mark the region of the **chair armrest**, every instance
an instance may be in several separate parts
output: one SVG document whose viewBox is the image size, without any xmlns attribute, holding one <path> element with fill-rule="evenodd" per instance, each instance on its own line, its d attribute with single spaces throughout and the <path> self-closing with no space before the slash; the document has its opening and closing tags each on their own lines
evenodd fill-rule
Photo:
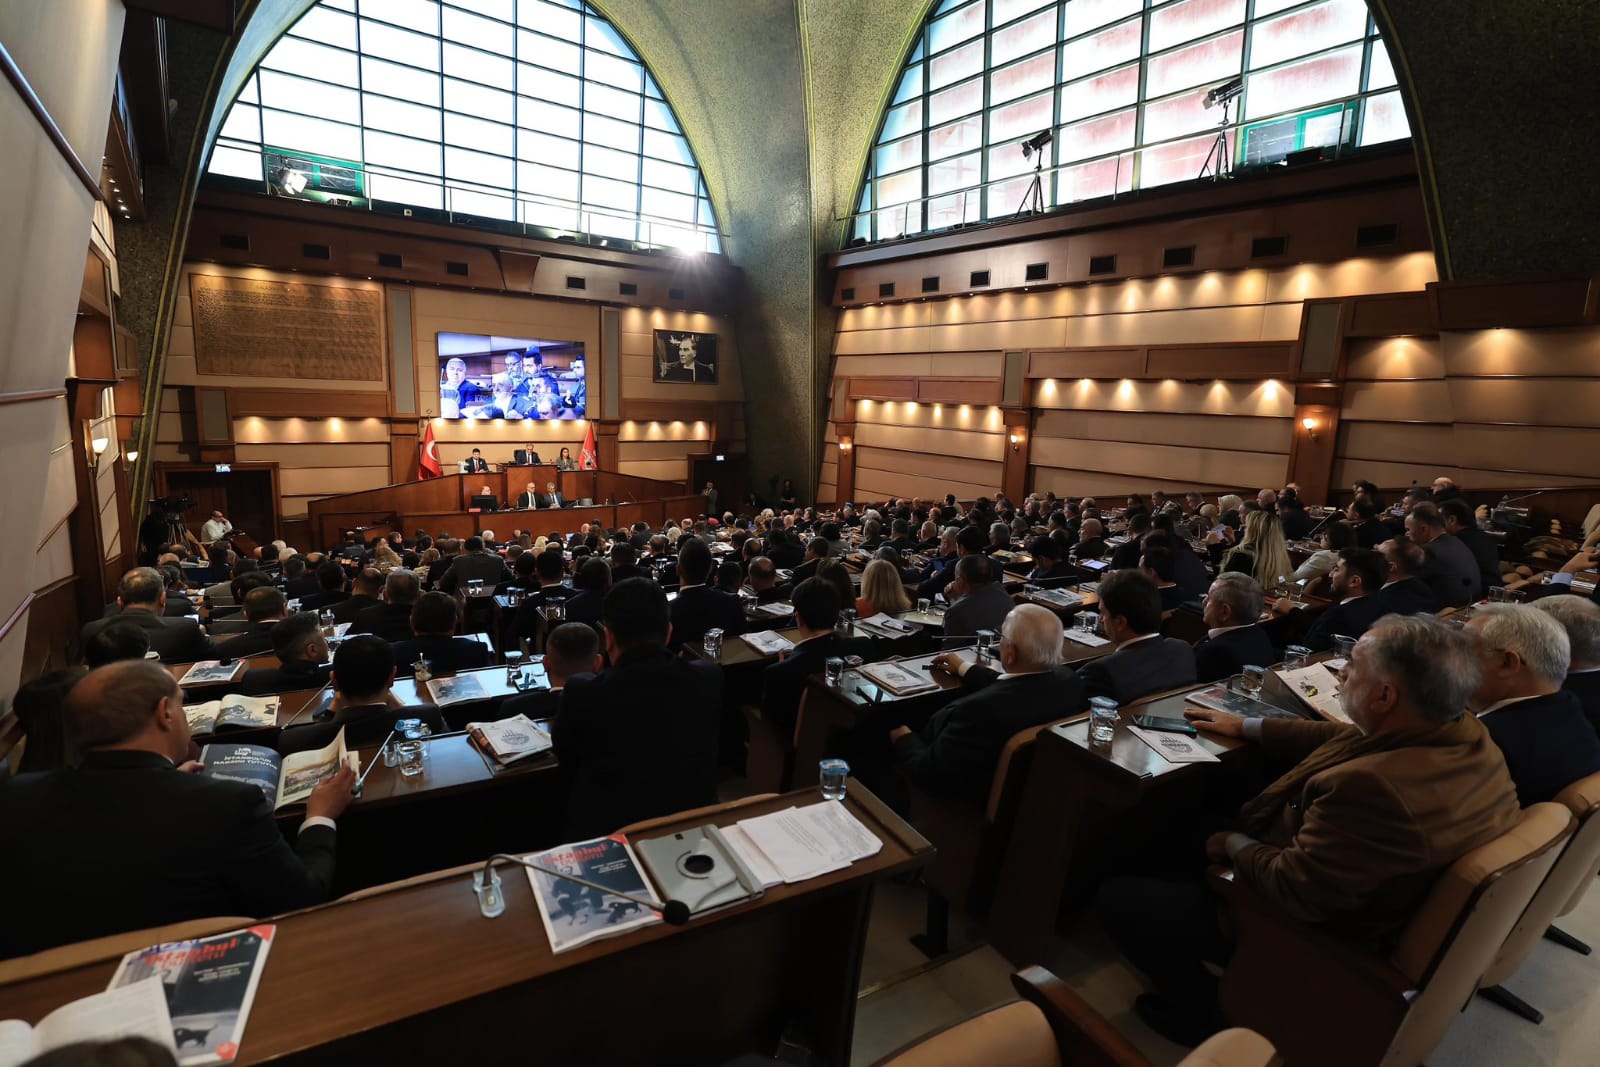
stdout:
<svg viewBox="0 0 1600 1067">
<path fill-rule="evenodd" d="M 1056 1039 L 1063 1067 L 1152 1067 L 1150 1061 L 1127 1041 L 1109 1022 L 1064 982 L 1050 971 L 1040 966 L 1030 966 L 1012 975 L 1012 984 L 1020 996 L 1039 1008 L 1049 1023 Z"/>
</svg>

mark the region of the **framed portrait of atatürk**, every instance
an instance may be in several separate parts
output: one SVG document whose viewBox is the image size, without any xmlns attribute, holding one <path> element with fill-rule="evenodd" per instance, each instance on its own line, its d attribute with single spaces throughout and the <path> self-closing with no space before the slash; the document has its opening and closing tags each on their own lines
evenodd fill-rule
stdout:
<svg viewBox="0 0 1600 1067">
<path fill-rule="evenodd" d="M 718 374 L 717 347 L 717 334 L 656 330 L 654 334 L 654 382 L 716 383 Z"/>
</svg>

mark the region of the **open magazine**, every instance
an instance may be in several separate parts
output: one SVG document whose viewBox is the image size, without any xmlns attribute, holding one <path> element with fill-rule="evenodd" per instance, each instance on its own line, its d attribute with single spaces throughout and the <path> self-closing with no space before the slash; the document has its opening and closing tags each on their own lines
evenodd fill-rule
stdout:
<svg viewBox="0 0 1600 1067">
<path fill-rule="evenodd" d="M 468 723 L 465 730 L 481 750 L 495 760 L 499 766 L 504 767 L 524 759 L 543 755 L 553 748 L 552 740 L 546 730 L 521 713 L 498 721 Z"/>
<path fill-rule="evenodd" d="M 426 683 L 427 689 L 435 705 L 441 708 L 467 702 L 486 699 L 488 694 L 477 676 L 470 674 L 460 674 L 446 678 L 433 678 Z"/>
<path fill-rule="evenodd" d="M 75 1000 L 49 1013 L 36 1026 L 19 1019 L 0 1020 L 0 1067 L 19 1067 L 38 1056 L 69 1044 L 85 1041 L 110 1041 L 125 1037 L 143 1037 L 170 1049 L 174 1047 L 174 1033 L 160 981 L 129 984 Z"/>
<path fill-rule="evenodd" d="M 226 663 L 220 660 L 195 662 L 179 680 L 180 687 L 215 684 L 233 681 L 242 676 L 246 669 L 246 664 L 241 660 L 231 660 Z"/>
<path fill-rule="evenodd" d="M 204 773 L 219 778 L 251 783 L 260 788 L 275 810 L 305 801 L 318 784 L 336 774 L 341 764 L 346 762 L 359 773 L 359 754 L 347 749 L 342 727 L 334 740 L 322 749 L 281 756 L 271 748 L 259 745 L 212 743 L 202 747 L 200 757 Z"/>
<path fill-rule="evenodd" d="M 277 697 L 252 697 L 230 694 L 206 703 L 183 706 L 192 733 L 209 733 L 228 728 L 251 728 L 272 727 L 276 725 L 279 702 Z"/>
<path fill-rule="evenodd" d="M 661 921 L 659 913 L 645 908 L 640 904 L 525 867 L 540 911 L 540 915 L 554 954 L 568 951 L 587 943 Z M 660 903 L 660 899 L 645 878 L 626 839 L 621 834 L 568 844 L 525 857 L 530 861 L 552 870 L 565 872 L 628 894 Z"/>
<path fill-rule="evenodd" d="M 182 1067 L 231 1062 L 236 1058 L 276 928 L 269 924 L 196 939 L 161 944 L 125 955 L 110 983 L 110 991 L 141 984 L 154 976 L 164 991 L 171 1038 Z"/>
</svg>

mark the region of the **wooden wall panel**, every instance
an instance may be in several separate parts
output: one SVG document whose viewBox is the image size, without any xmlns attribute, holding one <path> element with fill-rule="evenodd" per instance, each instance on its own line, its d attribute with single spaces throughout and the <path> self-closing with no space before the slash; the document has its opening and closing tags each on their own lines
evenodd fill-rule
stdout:
<svg viewBox="0 0 1600 1067">
<path fill-rule="evenodd" d="M 1261 378 L 1286 377 L 1292 372 L 1293 345 L 1270 343 L 1256 345 L 1155 347 L 1148 350 L 1145 374 L 1152 376 L 1175 377 L 1192 376 L 1199 370 L 1206 376 Z"/>
<path fill-rule="evenodd" d="M 353 443 L 386 444 L 390 438 L 388 421 L 376 418 L 300 418 L 272 419 L 251 416 L 234 419 L 234 439 L 238 447 L 260 444 L 349 444 Z"/>
<path fill-rule="evenodd" d="M 1466 489 L 1527 488 L 1532 482 L 1542 486 L 1593 485 L 1593 476 L 1579 478 L 1551 475 L 1531 475 L 1527 472 L 1469 469 L 1419 462 L 1382 462 L 1366 460 L 1342 459 L 1335 462 L 1333 485 L 1347 488 L 1357 479 L 1367 479 L 1383 487 L 1401 488 L 1414 483 L 1427 484 L 1440 475 L 1450 476 Z"/>
<path fill-rule="evenodd" d="M 1204 384 L 1167 380 L 1159 382 L 1113 382 L 1081 379 L 1073 382 L 1040 382 L 1035 391 L 1035 406 L 1040 409 L 1131 411 L 1192 414 L 1243 415 L 1288 418 L 1293 414 L 1293 391 L 1276 382 L 1215 382 Z"/>
<path fill-rule="evenodd" d="M 1286 468 L 1286 456 L 1275 453 L 1234 452 L 1218 448 L 1198 449 L 1156 444 L 1099 441 L 1089 442 L 1036 436 L 1032 443 L 1032 456 L 1036 464 L 1053 467 L 1126 474 L 1143 479 L 1185 486 L 1191 483 L 1267 486 L 1281 484 Z"/>
<path fill-rule="evenodd" d="M 1600 379 L 1574 380 L 1524 378 L 1515 380 L 1451 379 L 1448 383 L 1453 416 L 1457 422 L 1504 423 L 1558 427 L 1600 427 Z"/>
<path fill-rule="evenodd" d="M 1442 333 L 1438 341 L 1444 364 L 1450 374 L 1458 376 L 1508 376 L 1595 378 L 1600 375 L 1600 327 L 1537 330 L 1507 329 Z"/>
<path fill-rule="evenodd" d="M 236 445 L 235 450 L 236 462 L 278 462 L 282 467 L 309 468 L 342 467 L 361 468 L 387 468 L 389 464 L 390 446 L 386 443 L 349 443 L 336 445 L 316 444 L 270 444 Z"/>
<path fill-rule="evenodd" d="M 1030 486 L 1032 491 L 1041 492 L 1052 491 L 1063 497 L 1077 499 L 1087 496 L 1102 496 L 1116 501 L 1131 492 L 1147 493 L 1156 488 L 1162 488 L 1168 491 L 1187 491 L 1191 489 L 1209 492 L 1234 492 L 1248 487 L 1231 482 L 1212 485 L 1193 482 L 1180 486 L 1166 479 L 1148 479 L 1126 473 L 1108 473 L 1036 465 L 1031 470 Z"/>
<path fill-rule="evenodd" d="M 1440 379 L 1446 375 L 1446 366 L 1439 338 L 1395 337 L 1350 341 L 1347 350 L 1346 380 L 1391 381 Z"/>
<path fill-rule="evenodd" d="M 944 379 L 930 378 L 917 381 L 917 400 L 922 403 L 966 404 L 981 404 L 992 405 L 1001 401 L 1001 382 L 996 378 L 958 378 Z"/>
<path fill-rule="evenodd" d="M 883 471 L 900 471 L 907 474 L 935 478 L 943 476 L 967 484 L 997 484 L 1001 471 L 999 461 L 944 455 L 899 452 L 857 444 L 855 451 L 858 476 L 863 469 Z"/>
<path fill-rule="evenodd" d="M 1432 252 L 1416 252 L 1398 256 L 1380 257 L 1355 257 L 1332 263 L 1307 263 L 1272 271 L 1266 302 L 1296 301 L 1406 292 L 1418 292 L 1437 280 L 1436 263 Z"/>
<path fill-rule="evenodd" d="M 363 468 L 328 467 L 310 468 L 280 468 L 279 479 L 282 493 L 286 499 L 299 496 L 322 496 L 381 488 L 388 484 L 388 467 Z"/>
<path fill-rule="evenodd" d="M 1029 353 L 1026 375 L 1030 379 L 1045 378 L 1078 378 L 1133 377 L 1144 376 L 1146 363 L 1146 348 L 1122 348 L 1079 350 L 1035 351 Z"/>
<path fill-rule="evenodd" d="M 1228 417 L 1195 415 L 1094 412 L 1043 411 L 1036 416 L 1033 429 L 1034 439 L 1059 438 L 1086 441 L 1150 442 L 1194 448 L 1226 447 L 1238 451 L 1269 452 L 1287 456 L 1293 420 L 1240 415 Z"/>
<path fill-rule="evenodd" d="M 1261 306 L 1221 307 L 1073 318 L 1068 321 L 1064 337 L 1054 343 L 1056 347 L 1092 347 L 1237 342 L 1292 339 L 1298 332 L 1298 318 L 1294 334 L 1287 338 L 1267 336 L 1265 332 L 1265 312 Z M 1042 342 L 1026 347 L 1047 347 Z"/>
<path fill-rule="evenodd" d="M 993 497 L 999 487 L 997 466 L 995 479 L 981 483 L 959 482 L 948 477 L 927 477 L 905 474 L 898 471 L 884 471 L 864 468 L 857 466 L 853 499 L 861 501 L 901 496 L 918 496 L 942 499 L 946 493 L 955 493 L 959 498 L 971 499 L 981 495 Z"/>
<path fill-rule="evenodd" d="M 957 431 L 937 431 L 920 428 L 858 423 L 855 439 L 856 448 L 867 446 L 897 450 L 910 453 L 974 457 L 999 462 L 1004 444 L 1004 435 Z"/>
<path fill-rule="evenodd" d="M 1453 420 L 1449 386 L 1444 380 L 1427 381 L 1363 382 L 1351 383 L 1346 389 L 1343 419 L 1363 421 L 1436 422 L 1447 423 Z"/>
</svg>

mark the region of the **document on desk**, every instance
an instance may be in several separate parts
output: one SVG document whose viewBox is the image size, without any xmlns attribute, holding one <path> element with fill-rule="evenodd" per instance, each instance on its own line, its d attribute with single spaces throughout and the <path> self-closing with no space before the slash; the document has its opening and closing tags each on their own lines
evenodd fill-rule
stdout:
<svg viewBox="0 0 1600 1067">
<path fill-rule="evenodd" d="M 794 646 L 792 642 L 775 631 L 767 630 L 740 635 L 742 639 L 753 648 L 764 655 L 772 655 L 784 653 L 792 650 Z"/>
<path fill-rule="evenodd" d="M 1347 723 L 1351 721 L 1344 711 L 1339 699 L 1340 685 L 1337 677 L 1325 663 L 1318 662 L 1295 670 L 1279 669 L 1273 671 L 1286 687 L 1314 711 L 1330 721 Z"/>
<path fill-rule="evenodd" d="M 758 851 L 781 881 L 791 884 L 849 867 L 851 863 L 875 854 L 882 848 L 882 842 L 839 801 L 823 801 L 806 807 L 796 807 L 740 821 L 736 826 Z M 757 873 L 764 879 L 765 871 Z"/>
<path fill-rule="evenodd" d="M 930 692 L 939 688 L 938 684 L 926 674 L 918 671 L 907 663 L 884 661 L 863 666 L 860 670 L 861 674 L 874 684 L 897 697 L 917 693 Z"/>
<path fill-rule="evenodd" d="M 1064 629 L 1064 637 L 1076 643 L 1092 647 L 1099 647 L 1110 643 L 1110 639 L 1092 632 L 1074 628 Z"/>
<path fill-rule="evenodd" d="M 918 632 L 920 628 L 917 624 L 905 621 L 883 612 L 880 612 L 865 619 L 858 620 L 857 625 L 871 635 L 890 638 L 904 637 Z"/>
<path fill-rule="evenodd" d="M 1151 731 L 1129 724 L 1128 731 L 1151 747 L 1166 760 L 1173 763 L 1220 762 L 1218 757 L 1199 743 L 1197 738 L 1168 731 Z"/>
</svg>

